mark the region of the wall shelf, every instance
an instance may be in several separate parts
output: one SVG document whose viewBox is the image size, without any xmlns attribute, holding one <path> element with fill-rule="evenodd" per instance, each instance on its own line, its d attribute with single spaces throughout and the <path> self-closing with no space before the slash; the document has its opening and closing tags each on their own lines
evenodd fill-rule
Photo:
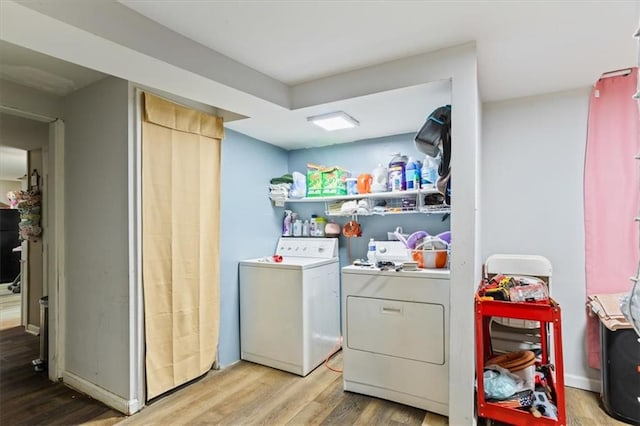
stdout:
<svg viewBox="0 0 640 426">
<path fill-rule="evenodd" d="M 449 214 L 451 210 L 450 206 L 444 205 L 424 205 L 423 195 L 437 194 L 440 192 L 434 187 L 417 190 L 400 191 L 347 195 L 320 197 L 313 197 L 294 199 L 288 199 L 284 200 L 284 204 L 291 203 L 325 203 L 325 215 L 331 217 L 372 216 L 381 216 L 403 214 Z M 360 200 L 369 200 L 370 208 L 368 212 L 364 213 L 341 212 L 335 209 L 337 203 L 351 201 L 358 201 Z M 385 200 L 385 210 L 373 208 L 375 203 Z M 402 206 L 402 200 L 409 200 L 414 202 L 408 206 Z"/>
</svg>

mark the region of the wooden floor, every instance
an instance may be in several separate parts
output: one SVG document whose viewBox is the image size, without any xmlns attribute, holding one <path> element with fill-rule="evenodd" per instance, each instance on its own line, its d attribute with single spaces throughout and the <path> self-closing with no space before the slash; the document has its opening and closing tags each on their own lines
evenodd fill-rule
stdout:
<svg viewBox="0 0 640 426">
<path fill-rule="evenodd" d="M 321 366 L 305 378 L 251 363 L 242 361 L 220 371 L 212 371 L 205 377 L 164 397 L 154 401 L 137 414 L 127 417 L 58 383 L 50 383 L 43 374 L 33 372 L 29 361 L 38 356 L 38 338 L 23 332 L 21 327 L 0 331 L 0 425 L 75 424 L 105 425 L 187 425 L 210 424 L 237 425 L 317 425 L 447 425 L 448 421 L 445 417 L 388 401 L 342 391 L 342 375 Z M 599 407 L 596 394 L 567 387 L 567 408 L 570 426 L 593 426 L 624 425 L 606 415 Z M 330 363 L 335 368 L 341 368 L 343 354 L 339 353 Z"/>
<path fill-rule="evenodd" d="M 67 387 L 61 383 L 54 383 L 49 381 L 45 373 L 36 373 L 31 364 L 31 360 L 39 357 L 39 338 L 25 332 L 23 327 L 14 327 L 0 331 L 0 425 L 37 425 L 41 424 L 56 425 L 78 424 L 92 420 L 110 412 L 115 415 L 121 416 L 97 401 L 91 399 Z"/>
</svg>

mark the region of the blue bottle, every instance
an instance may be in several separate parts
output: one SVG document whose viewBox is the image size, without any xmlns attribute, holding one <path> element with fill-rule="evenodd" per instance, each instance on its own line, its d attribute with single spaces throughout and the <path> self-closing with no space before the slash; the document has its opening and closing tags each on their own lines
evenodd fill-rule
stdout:
<svg viewBox="0 0 640 426">
<path fill-rule="evenodd" d="M 419 164 L 410 157 L 406 166 L 405 173 L 406 186 L 406 190 L 415 190 L 420 189 L 420 184 L 421 180 Z"/>
</svg>

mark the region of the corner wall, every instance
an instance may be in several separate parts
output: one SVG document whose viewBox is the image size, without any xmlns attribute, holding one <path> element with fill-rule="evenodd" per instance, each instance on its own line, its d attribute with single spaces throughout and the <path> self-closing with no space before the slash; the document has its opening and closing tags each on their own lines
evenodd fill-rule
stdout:
<svg viewBox="0 0 640 426">
<path fill-rule="evenodd" d="M 538 254 L 549 258 L 553 267 L 551 292 L 562 308 L 565 379 L 568 386 L 598 390 L 599 372 L 588 367 L 586 362 L 585 259 L 583 191 L 583 179 L 589 93 L 589 88 L 574 90 L 483 105 L 482 184 L 483 203 L 482 232 L 482 252 L 483 260 L 492 253 L 506 253 Z"/>
<path fill-rule="evenodd" d="M 65 370 L 80 379 L 125 399 L 130 399 L 129 372 L 129 313 L 128 210 L 128 82 L 115 78 L 107 78 L 73 93 L 64 99 L 65 134 L 65 173 L 66 285 Z"/>
<path fill-rule="evenodd" d="M 282 149 L 225 128 L 225 137 L 222 142 L 221 199 L 220 271 L 220 316 L 219 363 L 223 367 L 240 360 L 240 347 L 238 261 L 264 256 L 273 253 L 281 231 L 282 209 L 273 207 L 268 197 L 268 183 L 271 178 L 282 175 L 287 172 L 287 152 Z"/>
</svg>

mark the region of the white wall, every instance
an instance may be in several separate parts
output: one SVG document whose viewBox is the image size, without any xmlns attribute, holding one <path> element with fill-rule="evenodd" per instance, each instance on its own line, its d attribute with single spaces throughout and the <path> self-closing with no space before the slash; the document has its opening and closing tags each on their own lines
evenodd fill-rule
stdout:
<svg viewBox="0 0 640 426">
<path fill-rule="evenodd" d="M 66 262 L 66 320 L 65 369 L 74 375 L 122 398 L 130 399 L 129 338 L 128 187 L 128 82 L 114 78 L 107 78 L 69 95 L 64 101 L 65 124 Z"/>
<path fill-rule="evenodd" d="M 570 386 L 597 389 L 598 371 L 587 367 L 585 345 L 586 316 L 585 311 L 585 284 L 583 184 L 584 155 L 586 139 L 589 88 L 574 90 L 483 105 L 482 178 L 483 209 L 481 230 L 483 259 L 494 253 L 517 253 L 538 254 L 549 258 L 553 266 L 551 293 L 562 307 L 564 363 L 566 383 Z"/>
<path fill-rule="evenodd" d="M 4 113 L 0 113 L 0 145 L 26 150 L 39 149 L 47 146 L 49 138 L 49 127 L 47 123 L 37 121 Z"/>
<path fill-rule="evenodd" d="M 5 108 L 53 118 L 62 118 L 63 112 L 59 96 L 54 95 L 32 88 L 28 87 L 5 80 L 0 79 L 0 106 Z"/>
</svg>

